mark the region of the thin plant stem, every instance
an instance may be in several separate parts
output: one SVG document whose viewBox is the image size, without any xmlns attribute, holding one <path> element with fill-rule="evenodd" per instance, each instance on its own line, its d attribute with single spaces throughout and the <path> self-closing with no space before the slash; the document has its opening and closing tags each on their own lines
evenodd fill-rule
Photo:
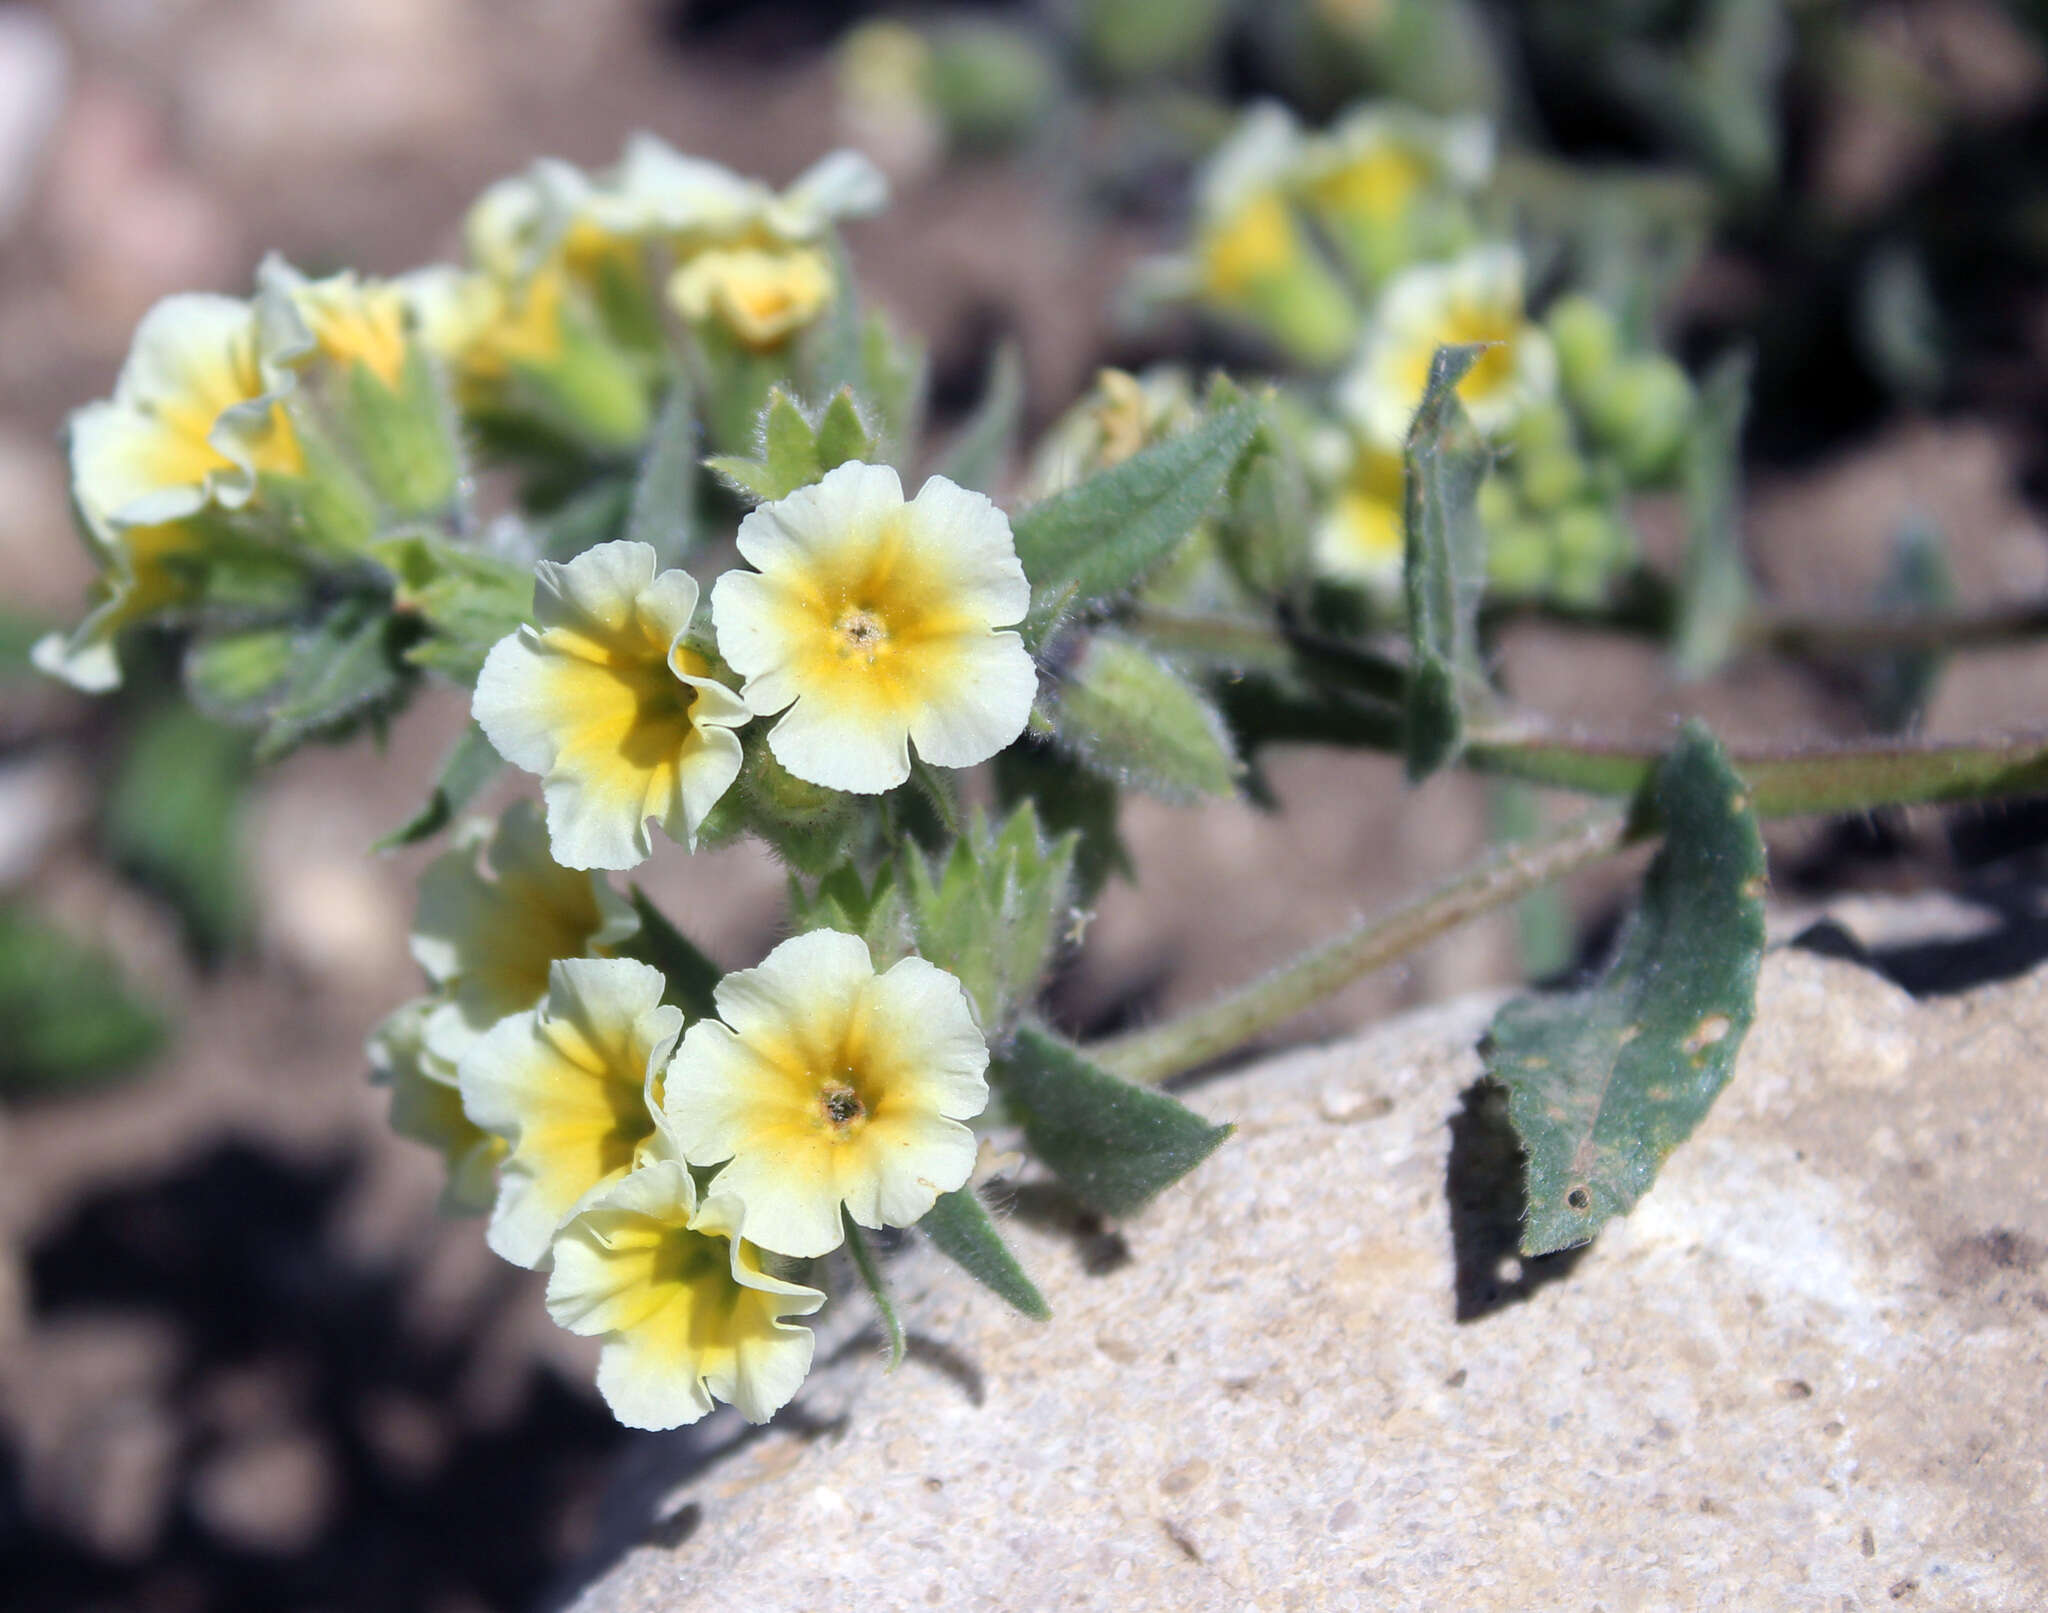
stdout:
<svg viewBox="0 0 2048 1613">
<path fill-rule="evenodd" d="M 1087 1052 L 1102 1067 L 1133 1081 L 1158 1082 L 1206 1064 L 1244 1046 L 1362 976 L 1387 965 L 1472 918 L 1609 857 L 1647 834 L 1621 804 L 1600 805 L 1543 836 L 1498 848 L 1421 897 L 1363 921 L 1220 1000 L 1155 1027 L 1097 1043 Z"/>
</svg>

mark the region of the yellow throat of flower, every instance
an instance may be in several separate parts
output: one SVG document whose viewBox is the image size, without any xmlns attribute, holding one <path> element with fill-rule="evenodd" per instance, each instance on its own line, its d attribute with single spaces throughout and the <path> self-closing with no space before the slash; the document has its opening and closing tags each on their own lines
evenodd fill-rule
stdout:
<svg viewBox="0 0 2048 1613">
<path fill-rule="evenodd" d="M 1351 217 L 1375 224 L 1386 225 L 1398 219 L 1428 179 L 1424 165 L 1413 153 L 1387 141 L 1322 174 L 1309 185 L 1309 193 L 1318 208 L 1337 218 Z"/>
<path fill-rule="evenodd" d="M 1277 191 L 1266 191 L 1246 202 L 1207 235 L 1202 248 L 1202 281 L 1205 292 L 1216 298 L 1230 299 L 1246 295 L 1261 281 L 1289 270 L 1298 260 L 1303 250 L 1300 230 L 1283 197 Z"/>
</svg>

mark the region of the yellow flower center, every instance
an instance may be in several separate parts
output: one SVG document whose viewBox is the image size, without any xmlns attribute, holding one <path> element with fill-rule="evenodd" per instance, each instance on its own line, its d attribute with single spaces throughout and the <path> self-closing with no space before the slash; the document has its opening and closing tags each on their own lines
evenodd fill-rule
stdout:
<svg viewBox="0 0 2048 1613">
<path fill-rule="evenodd" d="M 350 287 L 330 290 L 316 289 L 307 294 L 303 310 L 323 356 L 343 366 L 359 361 L 388 388 L 396 388 L 404 365 L 407 349 L 403 296 L 390 286 Z"/>
</svg>

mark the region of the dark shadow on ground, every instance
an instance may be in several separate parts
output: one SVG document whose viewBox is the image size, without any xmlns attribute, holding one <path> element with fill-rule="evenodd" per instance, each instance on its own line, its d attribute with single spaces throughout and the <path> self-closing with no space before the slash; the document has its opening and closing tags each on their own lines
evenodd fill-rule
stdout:
<svg viewBox="0 0 2048 1613">
<path fill-rule="evenodd" d="M 83 1543 L 26 1497 L 23 1452 L 0 1430 L 0 1584 L 9 1613 L 81 1608 L 318 1609 L 387 1613 L 462 1607 L 526 1610 L 568 1561 L 623 1433 L 596 1400 L 546 1371 L 528 1369 L 488 1416 L 464 1411 L 465 1392 L 513 1306 L 535 1301 L 532 1285 L 511 1273 L 465 1314 L 427 1338 L 415 1321 L 422 1256 L 402 1251 L 368 1261 L 347 1254 L 336 1222 L 359 1166 L 350 1157 L 307 1166 L 234 1142 L 158 1179 L 126 1185 L 90 1200 L 31 1252 L 32 1328 L 101 1317 L 145 1318 L 165 1333 L 172 1355 L 159 1408 L 173 1434 L 152 1531 L 130 1556 L 110 1556 Z M 292 1440 L 325 1476 L 288 1529 L 289 1547 L 234 1537 L 207 1502 L 207 1474 L 251 1440 Z M 259 1412 L 222 1413 L 251 1383 L 269 1386 Z"/>
<path fill-rule="evenodd" d="M 1470 1323 L 1530 1297 L 1537 1289 L 1568 1274 L 1584 1254 L 1584 1247 L 1538 1257 L 1523 1257 L 1518 1254 L 1519 1236 L 1526 1209 L 1522 1152 L 1509 1120 L 1506 1089 L 1484 1077 L 1463 1091 L 1460 1111 L 1449 1120 L 1446 1189 L 1454 1256 L 1455 1320 Z"/>
</svg>

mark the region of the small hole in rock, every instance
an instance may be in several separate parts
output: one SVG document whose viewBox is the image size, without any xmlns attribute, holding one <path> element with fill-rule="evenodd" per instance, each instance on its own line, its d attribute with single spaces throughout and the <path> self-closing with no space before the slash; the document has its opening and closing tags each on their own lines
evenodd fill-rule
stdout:
<svg viewBox="0 0 2048 1613">
<path fill-rule="evenodd" d="M 1590 1208 L 1591 1201 L 1589 1192 L 1583 1187 L 1574 1187 L 1567 1195 L 1566 1202 L 1573 1210 L 1583 1212 Z"/>
</svg>

